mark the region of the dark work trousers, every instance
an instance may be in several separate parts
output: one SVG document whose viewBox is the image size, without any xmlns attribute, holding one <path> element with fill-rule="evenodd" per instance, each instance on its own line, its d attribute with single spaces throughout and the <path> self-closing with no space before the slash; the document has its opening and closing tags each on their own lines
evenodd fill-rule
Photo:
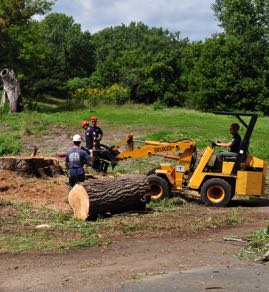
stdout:
<svg viewBox="0 0 269 292">
<path fill-rule="evenodd" d="M 238 153 L 232 152 L 220 152 L 216 154 L 216 159 L 214 167 L 215 170 L 216 168 L 216 171 L 221 172 L 222 168 L 222 164 L 225 157 L 237 157 Z"/>
<path fill-rule="evenodd" d="M 69 190 L 71 190 L 76 183 L 80 182 L 84 182 L 85 180 L 85 173 L 81 173 L 83 174 L 70 175 L 68 176 L 69 178 Z"/>
</svg>

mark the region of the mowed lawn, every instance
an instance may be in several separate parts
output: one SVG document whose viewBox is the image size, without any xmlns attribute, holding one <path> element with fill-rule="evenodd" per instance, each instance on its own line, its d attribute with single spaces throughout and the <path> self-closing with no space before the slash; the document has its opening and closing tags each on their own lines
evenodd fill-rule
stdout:
<svg viewBox="0 0 269 292">
<path fill-rule="evenodd" d="M 125 105 L 123 106 L 102 106 L 85 108 L 80 110 L 66 111 L 62 111 L 50 113 L 27 112 L 17 115 L 5 114 L 1 114 L 0 118 L 1 126 L 0 124 L 2 138 L 8 134 L 17 139 L 26 132 L 30 132 L 33 134 L 41 134 L 49 129 L 54 125 L 63 125 L 75 127 L 81 132 L 80 124 L 83 119 L 89 119 L 93 115 L 97 115 L 101 123 L 109 124 L 110 131 L 121 128 L 122 137 L 129 133 L 125 126 L 131 130 L 132 126 L 136 129 L 143 128 L 142 138 L 148 138 L 158 140 L 174 140 L 186 137 L 191 138 L 196 141 L 198 148 L 203 148 L 208 145 L 210 140 L 218 139 L 228 141 L 231 137 L 229 133 L 229 125 L 233 122 L 237 122 L 236 117 L 228 116 L 216 115 L 212 113 L 204 113 L 192 110 L 177 108 L 167 108 L 159 110 L 154 110 L 152 106 L 136 105 Z M 269 117 L 259 117 L 251 139 L 250 148 L 250 153 L 266 160 L 269 160 L 269 141 L 268 137 L 269 129 Z M 242 125 L 239 133 L 243 136 L 245 130 Z M 149 129 L 145 136 L 145 127 Z M 243 118 L 248 122 L 249 118 Z"/>
</svg>

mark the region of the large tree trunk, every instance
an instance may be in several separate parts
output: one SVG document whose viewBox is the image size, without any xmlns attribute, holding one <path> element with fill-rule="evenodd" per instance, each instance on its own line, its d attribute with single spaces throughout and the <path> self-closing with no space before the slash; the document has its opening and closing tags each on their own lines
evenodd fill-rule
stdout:
<svg viewBox="0 0 269 292">
<path fill-rule="evenodd" d="M 10 112 L 21 112 L 22 110 L 22 105 L 21 88 L 19 80 L 17 80 L 14 70 L 4 69 L 0 72 L 0 76 L 2 80 L 3 84 L 3 90 L 1 102 L 0 106 L 4 106 L 4 105 L 8 100 L 9 104 Z"/>
<path fill-rule="evenodd" d="M 24 156 L 12 156 L 8 157 L 0 157 L 0 169 L 15 171 L 22 174 L 33 176 L 42 177 L 53 176 L 57 174 L 63 174 L 63 171 L 59 164 L 58 159 L 50 157 L 46 157 L 38 156 L 34 157 Z"/>
<path fill-rule="evenodd" d="M 72 208 L 74 213 L 74 217 L 83 220 L 95 218 L 100 214 L 100 215 L 108 213 L 113 214 L 128 211 L 132 211 L 143 210 L 150 199 L 149 192 L 149 185 L 146 178 L 143 176 L 126 176 L 119 178 L 109 178 L 87 181 L 83 183 L 75 185 L 69 193 L 68 197 L 69 203 Z"/>
</svg>

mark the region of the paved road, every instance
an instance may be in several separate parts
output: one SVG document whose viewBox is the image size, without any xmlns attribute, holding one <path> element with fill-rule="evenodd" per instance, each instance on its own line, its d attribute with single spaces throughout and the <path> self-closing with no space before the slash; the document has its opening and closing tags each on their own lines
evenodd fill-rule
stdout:
<svg viewBox="0 0 269 292">
<path fill-rule="evenodd" d="M 217 267 L 205 267 L 195 268 L 184 271 L 154 276 L 150 278 L 127 284 L 127 285 L 118 290 L 122 292 L 133 292 L 142 291 L 151 292 L 187 291 L 239 291 L 245 292 L 250 291 L 269 292 L 269 265 L 264 265 L 258 264 L 242 268 Z"/>
</svg>

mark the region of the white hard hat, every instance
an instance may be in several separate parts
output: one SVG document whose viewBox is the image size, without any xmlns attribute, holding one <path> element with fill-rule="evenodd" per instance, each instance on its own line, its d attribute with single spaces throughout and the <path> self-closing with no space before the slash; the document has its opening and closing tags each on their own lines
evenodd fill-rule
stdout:
<svg viewBox="0 0 269 292">
<path fill-rule="evenodd" d="M 73 142 L 81 142 L 81 136 L 78 134 L 77 134 L 73 136 Z"/>
</svg>

